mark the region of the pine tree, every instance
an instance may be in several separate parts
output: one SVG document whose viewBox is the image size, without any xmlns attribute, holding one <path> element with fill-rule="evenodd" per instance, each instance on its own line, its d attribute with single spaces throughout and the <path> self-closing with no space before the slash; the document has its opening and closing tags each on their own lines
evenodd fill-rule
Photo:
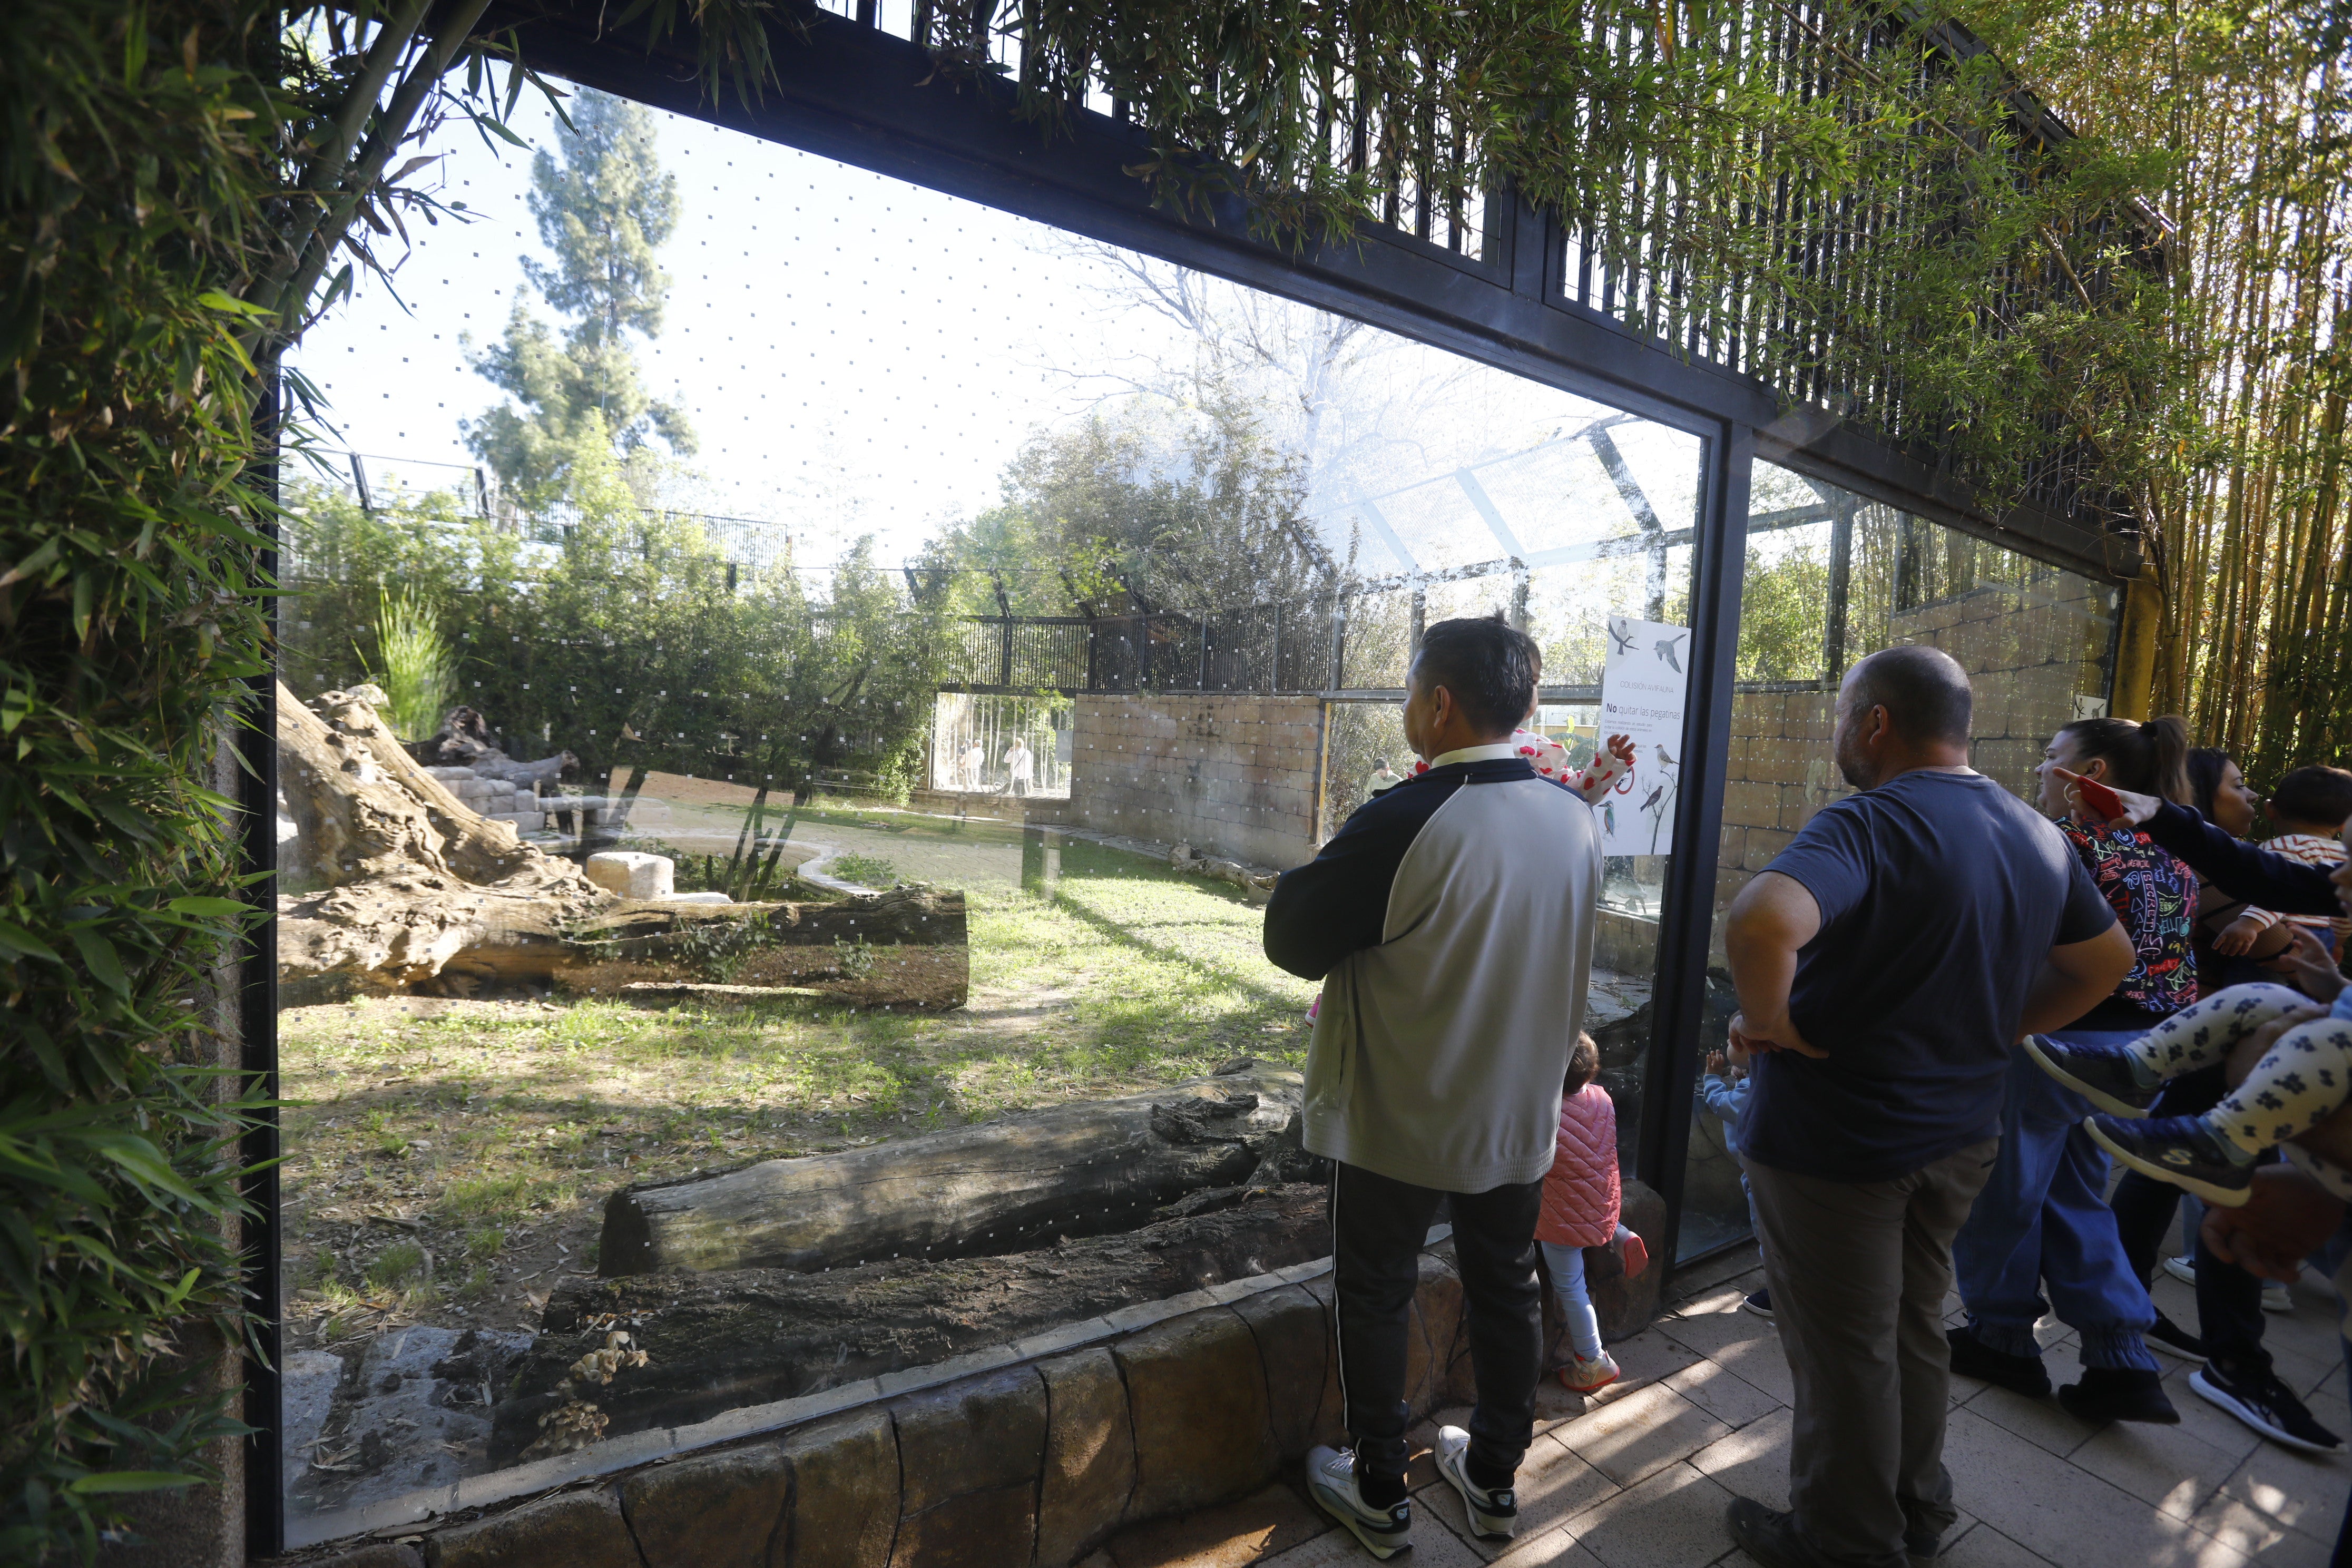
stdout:
<svg viewBox="0 0 2352 1568">
<path fill-rule="evenodd" d="M 465 424 L 468 447 L 530 505 L 561 494 L 583 443 L 604 445 L 625 458 L 650 453 L 648 439 L 657 437 L 675 456 L 691 455 L 696 442 L 683 410 L 644 391 L 629 335 L 659 336 L 669 279 L 655 255 L 675 230 L 679 206 L 676 178 L 660 169 L 652 113 L 639 104 L 583 89 L 571 114 L 577 132 L 562 136 L 562 163 L 542 150 L 534 156 L 530 205 L 555 266 L 523 258 L 524 276 L 554 310 L 572 319 L 562 338 L 517 300 L 501 341 L 473 360 L 474 369 L 513 399 Z"/>
</svg>

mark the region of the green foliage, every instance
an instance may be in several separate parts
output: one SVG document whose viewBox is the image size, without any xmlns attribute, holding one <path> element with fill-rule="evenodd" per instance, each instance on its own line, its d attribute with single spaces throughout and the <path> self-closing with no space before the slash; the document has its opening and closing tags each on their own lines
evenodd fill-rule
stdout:
<svg viewBox="0 0 2352 1568">
<path fill-rule="evenodd" d="M 229 1394 L 203 1368 L 244 1338 L 239 1139 L 259 1107 L 233 1069 L 236 994 L 219 994 L 252 909 L 236 856 L 232 740 L 268 664 L 267 492 L 256 485 L 256 415 L 284 343 L 410 216 L 446 211 L 408 180 L 427 160 L 395 161 L 451 113 L 496 116 L 490 43 L 468 38 L 482 0 L 439 8 L 428 40 L 419 5 L 21 0 L 0 16 L 0 1562 L 89 1558 L 132 1494 L 215 1479 L 202 1456 L 239 1431 Z M 716 76 L 765 66 L 744 25 L 750 0 L 701 0 L 706 67 Z"/>
<path fill-rule="evenodd" d="M 420 598 L 413 585 L 404 585 L 397 595 L 380 589 L 376 637 L 383 664 L 373 679 L 389 698 L 394 731 L 404 739 L 415 740 L 432 736 L 455 700 L 457 690 L 456 660 L 440 632 L 438 613 Z"/>
<path fill-rule="evenodd" d="M 885 889 L 896 885 L 898 874 L 892 863 L 885 858 L 856 853 L 850 853 L 835 857 L 827 863 L 826 870 L 842 879 L 877 889 Z"/>
<path fill-rule="evenodd" d="M 477 371 L 516 400 L 467 424 L 468 446 L 530 504 L 556 498 L 581 443 L 601 437 L 629 456 L 657 434 L 674 454 L 691 455 L 696 444 L 683 410 L 646 395 L 626 334 L 658 337 L 668 282 L 654 254 L 675 230 L 678 207 L 676 178 L 659 168 L 652 112 L 638 104 L 586 89 L 573 103 L 562 167 L 543 150 L 534 156 L 530 203 L 542 241 L 558 259 L 552 269 L 526 258 L 523 271 L 552 308 L 574 319 L 562 343 L 517 301 L 501 341 L 474 361 Z"/>
</svg>

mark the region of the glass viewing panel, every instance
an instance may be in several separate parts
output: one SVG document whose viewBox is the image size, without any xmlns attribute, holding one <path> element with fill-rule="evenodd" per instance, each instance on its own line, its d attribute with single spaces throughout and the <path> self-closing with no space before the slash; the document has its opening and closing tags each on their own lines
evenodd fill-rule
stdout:
<svg viewBox="0 0 2352 1568">
<path fill-rule="evenodd" d="M 2031 802 L 2036 795 L 2032 769 L 2052 732 L 2079 716 L 2106 711 L 2118 598 L 2112 587 L 1763 461 L 1755 465 L 1715 902 L 1716 924 L 1699 1051 L 1719 1052 L 1734 1004 L 1722 949 L 1722 910 L 1822 805 L 1850 792 L 1832 762 L 1831 741 L 1836 689 L 1846 668 L 1872 651 L 1902 643 L 1927 643 L 1950 652 L 1969 672 L 1975 690 L 1972 765 Z M 1685 1258 L 1748 1233 L 1751 1222 L 1738 1165 L 1727 1151 L 1725 1122 L 1703 1103 L 1695 1104 L 1677 1250 Z"/>
<path fill-rule="evenodd" d="M 1317 988 L 1265 963 L 1260 913 L 1272 872 L 1306 860 L 1364 799 L 1378 759 L 1409 771 L 1397 710 L 1414 638 L 1433 619 L 1502 611 L 1533 632 L 1547 660 L 1538 726 L 1587 759 L 1600 740 L 1612 627 L 1656 622 L 1685 650 L 1699 440 L 1345 320 L 814 157 L 582 92 L 570 134 L 541 115 L 534 162 L 451 137 L 443 169 L 474 219 L 421 231 L 404 266 L 309 335 L 299 363 L 332 417 L 289 485 L 280 726 L 287 1499 L 295 1544 L 350 1532 L 366 1509 L 477 1474 L 1025 1337 L 1052 1324 L 941 1260 L 1013 1271 L 1055 1247 L 1058 1315 L 1087 1317 L 1221 1278 L 1171 1190 L 1271 1184 L 1234 1210 L 1265 1270 L 1321 1256 L 1328 1245 L 1308 1163 L 1283 1151 Z M 1135 1096 L 1207 1095 L 1246 1132 L 1247 1159 L 1066 1203 L 918 1180 L 923 1139 L 990 1136 L 1008 1114 L 1105 1119 Z M 1629 1165 L 1649 1041 L 1658 895 L 1672 846 L 1651 837 L 1673 760 L 1645 752 L 1623 797 L 1590 1006 Z M 877 1276 L 908 1279 L 933 1330 L 834 1334 L 823 1302 Z M 1099 1237 L 1160 1226 L 1160 1274 L 1086 1265 Z M 883 1181 L 889 1201 L 848 1204 L 850 1172 Z"/>
</svg>

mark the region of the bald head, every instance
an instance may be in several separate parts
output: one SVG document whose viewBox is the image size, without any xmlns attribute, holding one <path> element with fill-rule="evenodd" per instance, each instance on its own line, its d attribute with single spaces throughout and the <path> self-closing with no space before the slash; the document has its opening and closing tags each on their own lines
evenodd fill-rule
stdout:
<svg viewBox="0 0 2352 1568">
<path fill-rule="evenodd" d="M 1850 669 L 1842 688 L 1833 748 L 1840 770 L 1855 788 L 1869 789 L 1901 773 L 1920 767 L 1966 767 L 1969 742 L 1973 694 L 1966 673 L 1950 656 L 1930 646 L 1906 645 L 1878 651 Z"/>
<path fill-rule="evenodd" d="M 1894 729 L 1908 742 L 1967 745 L 1970 738 L 1972 688 L 1959 663 L 1938 648 L 1923 645 L 1904 645 L 1876 652 L 1854 665 L 1845 680 L 1848 705 L 1858 712 L 1883 706 Z"/>
</svg>

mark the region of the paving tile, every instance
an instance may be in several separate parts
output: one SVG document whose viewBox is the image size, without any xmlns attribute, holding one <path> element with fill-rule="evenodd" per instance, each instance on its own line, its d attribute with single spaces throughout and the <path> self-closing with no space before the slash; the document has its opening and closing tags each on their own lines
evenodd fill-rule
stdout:
<svg viewBox="0 0 2352 1568">
<path fill-rule="evenodd" d="M 1753 1314 L 1737 1310 L 1667 1320 L 1659 1325 L 1659 1331 L 1703 1357 L 1717 1363 L 1781 1403 L 1793 1401 L 1793 1386 L 1785 1355 L 1772 1323 Z"/>
<path fill-rule="evenodd" d="M 1521 1540 L 1532 1537 L 1618 1493 L 1618 1485 L 1551 1437 L 1538 1436 L 1523 1460 L 1516 1479 Z M 1513 1543 L 1486 1542 L 1471 1537 L 1461 1500 L 1450 1484 L 1442 1481 L 1415 1492 L 1416 1516 L 1441 1519 L 1467 1542 L 1473 1552 L 1485 1558 L 1497 1557 Z"/>
<path fill-rule="evenodd" d="M 1287 1487 L 1276 1484 L 1235 1502 L 1139 1526 L 1115 1535 L 1104 1547 L 1117 1568 L 1240 1568 L 1263 1562 L 1320 1535 L 1330 1522 Z"/>
<path fill-rule="evenodd" d="M 2189 1382 L 2196 1368 L 2185 1367 L 2168 1372 L 2163 1384 L 2181 1419 L 2181 1430 L 2240 1460 L 2266 1441 L 2245 1425 L 2197 1394 Z"/>
<path fill-rule="evenodd" d="M 2332 1545 L 2284 1525 L 2231 1497 L 2216 1497 L 2190 1522 L 2227 1545 L 2242 1552 L 2263 1568 L 2325 1568 L 2333 1557 Z"/>
<path fill-rule="evenodd" d="M 2069 1456 L 2071 1462 L 2178 1519 L 2190 1520 L 2238 1467 L 2242 1455 L 2210 1445 L 2186 1426 L 2160 1426 L 2140 1423 L 2115 1423 L 2098 1431 Z"/>
<path fill-rule="evenodd" d="M 1717 1560 L 1733 1546 L 1726 1517 L 1732 1494 L 1689 1465 L 1676 1463 L 1568 1521 L 1565 1529 L 1606 1568 L 1683 1568 Z"/>
<path fill-rule="evenodd" d="M 1938 1562 L 1939 1568 L 2049 1568 L 2048 1560 L 2038 1556 L 1995 1529 L 1979 1521 L 1962 1533 L 1951 1537 L 1951 1543 Z"/>
<path fill-rule="evenodd" d="M 1620 1486 L 1629 1486 L 1730 1433 L 1731 1428 L 1670 1388 L 1656 1384 L 1595 1408 L 1553 1430 L 1549 1435 Z"/>
<path fill-rule="evenodd" d="M 1557 1529 L 1511 1543 L 1511 1551 L 1497 1561 L 1507 1568 L 1602 1568 L 1600 1561 L 1566 1529 Z"/>
<path fill-rule="evenodd" d="M 1677 1392 L 1713 1416 L 1738 1429 L 1784 1407 L 1781 1403 L 1715 1362 L 1700 1361 L 1663 1379 L 1664 1385 Z"/>
<path fill-rule="evenodd" d="M 1951 1414 L 1944 1459 L 1955 1480 L 1956 1500 L 1982 1521 L 2026 1549 L 2071 1568 L 2242 1568 L 2245 1555 L 1979 1415 L 1972 1406 Z"/>
<path fill-rule="evenodd" d="M 1790 1507 L 1790 1448 L 1793 1412 L 1783 1407 L 1696 1452 L 1687 1462 L 1717 1481 L 1732 1495 L 1749 1498 L 1779 1511 Z"/>
<path fill-rule="evenodd" d="M 2101 1428 L 2069 1414 L 2052 1398 L 2032 1399 L 2006 1389 L 1987 1385 L 1980 1394 L 1970 1399 L 1964 1407 L 2061 1457 L 2072 1454 Z"/>
<path fill-rule="evenodd" d="M 1654 1327 L 1608 1347 L 1609 1353 L 1618 1362 L 1622 1374 L 1620 1381 L 1601 1391 L 1595 1402 L 1601 1403 L 1623 1396 L 1637 1387 L 1660 1381 L 1703 1360 L 1696 1352 L 1670 1339 Z"/>
<path fill-rule="evenodd" d="M 2305 1455 L 2263 1441 L 2227 1478 L 2221 1488 L 2221 1494 L 2315 1540 L 2333 1543 L 2345 1519 L 2347 1494 L 2352 1494 L 2352 1468 L 2342 1457 L 2324 1458 Z"/>
</svg>

